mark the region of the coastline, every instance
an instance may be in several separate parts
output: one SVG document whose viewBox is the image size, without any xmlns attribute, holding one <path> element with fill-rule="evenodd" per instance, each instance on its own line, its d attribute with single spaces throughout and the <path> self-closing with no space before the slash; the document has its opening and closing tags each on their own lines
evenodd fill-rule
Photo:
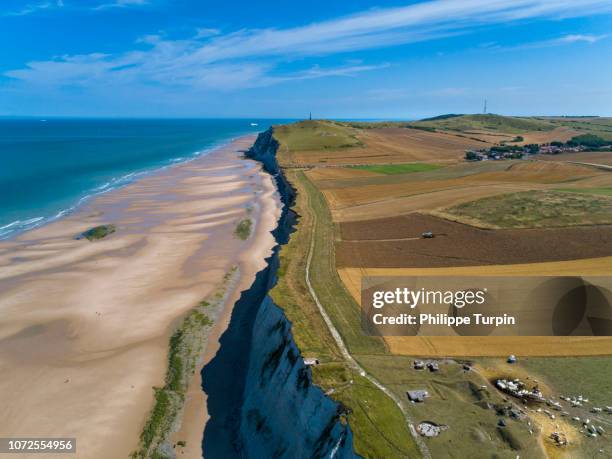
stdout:
<svg viewBox="0 0 612 459">
<path fill-rule="evenodd" d="M 0 392 L 5 396 L 0 436 L 77 436 L 79 457 L 125 457 L 136 448 L 141 430 L 153 404 L 153 386 L 162 386 L 167 366 L 168 340 L 178 320 L 220 285 L 225 274 L 236 265 L 240 276 L 232 285 L 222 310 L 210 331 L 203 364 L 215 354 L 219 338 L 230 319 L 232 306 L 240 291 L 249 286 L 275 244 L 271 232 L 281 211 L 272 178 L 261 170 L 259 163 L 241 158 L 238 152 L 251 146 L 254 136 L 242 137 L 206 155 L 156 171 L 132 183 L 96 197 L 68 216 L 0 243 L 1 288 L 0 305 L 4 317 L 0 326 L 0 369 L 7 375 L 0 384 Z M 207 416 L 199 380 L 199 370 L 192 378 L 184 411 L 185 421 L 176 436 L 187 440 L 184 457 L 199 457 L 198 449 Z M 75 235 L 98 224 L 115 224 L 118 231 L 100 241 L 74 240 Z M 255 223 L 251 236 L 245 242 L 233 236 L 235 225 L 247 214 Z"/>
<path fill-rule="evenodd" d="M 15 220 L 0 226 L 0 242 L 13 240 L 23 234 L 61 220 L 77 212 L 89 203 L 107 193 L 116 191 L 135 182 L 177 166 L 183 165 L 221 149 L 226 148 L 234 142 L 242 138 L 253 136 L 250 134 L 244 134 L 217 142 L 202 149 L 181 157 L 170 158 L 162 162 L 115 177 L 102 184 L 83 191 L 81 197 L 75 197 L 73 203 L 50 215 L 43 215 L 30 216 L 24 220 Z"/>
</svg>

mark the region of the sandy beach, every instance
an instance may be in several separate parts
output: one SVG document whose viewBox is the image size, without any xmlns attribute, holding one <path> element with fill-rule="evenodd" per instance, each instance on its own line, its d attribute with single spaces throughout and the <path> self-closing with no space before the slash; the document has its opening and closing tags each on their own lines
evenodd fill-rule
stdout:
<svg viewBox="0 0 612 459">
<path fill-rule="evenodd" d="M 231 307 L 243 289 L 248 287 L 275 245 L 271 232 L 281 211 L 272 178 L 253 161 L 241 158 L 241 152 L 252 144 L 254 136 L 239 139 L 207 155 L 148 175 L 125 187 L 96 197 L 69 216 L 0 244 L 0 414 L 0 437 L 76 437 L 78 458 L 123 458 L 136 448 L 142 427 L 153 404 L 153 386 L 162 386 L 167 364 L 168 340 L 176 323 L 188 310 L 217 289 L 226 273 L 236 266 L 239 277 L 228 292 L 226 304 L 209 335 L 204 364 L 217 351 L 217 340 L 229 322 Z M 194 375 L 187 399 L 184 425 L 175 437 L 188 441 L 182 457 L 201 457 L 200 442 L 207 414 L 198 372 Z M 75 240 L 75 235 L 100 224 L 115 224 L 116 232 L 99 241 Z M 238 221 L 250 217 L 254 223 L 250 237 L 243 242 L 233 234 Z M 73 453 L 51 457 L 75 457 Z"/>
</svg>

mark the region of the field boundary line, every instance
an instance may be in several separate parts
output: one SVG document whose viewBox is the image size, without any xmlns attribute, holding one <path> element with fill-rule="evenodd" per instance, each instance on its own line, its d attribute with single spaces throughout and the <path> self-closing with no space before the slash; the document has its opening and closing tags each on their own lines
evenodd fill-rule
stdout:
<svg viewBox="0 0 612 459">
<path fill-rule="evenodd" d="M 597 169 L 604 170 L 609 172 L 612 171 L 612 165 L 599 164 L 595 163 L 590 163 L 571 161 L 566 161 L 566 163 L 574 164 L 578 165 L 589 166 Z"/>
</svg>

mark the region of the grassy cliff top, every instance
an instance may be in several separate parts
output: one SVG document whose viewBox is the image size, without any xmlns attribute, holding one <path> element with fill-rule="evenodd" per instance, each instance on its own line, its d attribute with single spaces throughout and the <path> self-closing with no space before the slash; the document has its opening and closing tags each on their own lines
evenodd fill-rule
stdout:
<svg viewBox="0 0 612 459">
<path fill-rule="evenodd" d="M 275 138 L 280 142 L 281 146 L 293 151 L 300 151 L 330 149 L 336 149 L 360 146 L 361 142 L 356 137 L 353 129 L 345 125 L 333 121 L 313 120 L 309 120 L 291 124 L 275 126 L 274 131 Z"/>
</svg>

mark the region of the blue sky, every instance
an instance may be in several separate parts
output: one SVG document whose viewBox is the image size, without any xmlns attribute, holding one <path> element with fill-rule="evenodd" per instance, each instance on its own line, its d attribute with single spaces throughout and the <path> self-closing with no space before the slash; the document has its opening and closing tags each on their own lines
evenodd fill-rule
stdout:
<svg viewBox="0 0 612 459">
<path fill-rule="evenodd" d="M 412 118 L 448 113 L 472 113 L 481 111 L 485 97 L 491 112 L 518 115 L 541 114 L 612 115 L 612 2 L 608 0 L 449 0 L 388 2 L 317 0 L 305 2 L 274 1 L 118 0 L 3 0 L 0 9 L 0 115 L 71 116 L 267 117 L 303 117 L 311 110 L 316 117 L 357 118 Z"/>
</svg>

